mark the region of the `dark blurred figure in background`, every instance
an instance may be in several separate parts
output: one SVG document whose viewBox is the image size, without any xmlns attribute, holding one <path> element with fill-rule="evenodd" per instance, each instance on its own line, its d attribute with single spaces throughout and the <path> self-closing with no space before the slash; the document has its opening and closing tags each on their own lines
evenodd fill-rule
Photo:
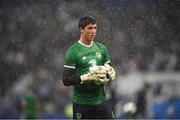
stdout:
<svg viewBox="0 0 180 120">
<path fill-rule="evenodd" d="M 144 83 L 143 87 L 141 88 L 143 89 L 141 89 L 137 92 L 136 99 L 137 97 L 136 102 L 137 109 L 136 114 L 137 118 L 141 118 L 139 119 L 144 118 L 146 117 L 147 109 L 147 94 L 150 89 L 152 86 L 150 83 Z"/>
<path fill-rule="evenodd" d="M 9 105 L 4 95 L 1 85 L 0 86 L 0 119 L 12 118 L 13 116 L 13 112 L 11 107 L 10 104 Z"/>
<path fill-rule="evenodd" d="M 6 115 L 4 115 L 8 113 L 5 113 L 5 111 L 7 107 L 7 106 L 4 99 L 3 93 L 2 90 L 3 92 L 1 85 L 0 88 L 0 119 L 4 118 Z"/>
</svg>

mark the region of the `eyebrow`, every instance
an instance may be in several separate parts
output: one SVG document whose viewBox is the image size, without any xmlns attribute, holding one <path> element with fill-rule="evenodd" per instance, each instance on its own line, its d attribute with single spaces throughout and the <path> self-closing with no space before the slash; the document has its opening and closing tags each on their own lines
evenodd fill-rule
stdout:
<svg viewBox="0 0 180 120">
<path fill-rule="evenodd" d="M 86 28 L 97 28 L 97 26 L 92 27 L 94 26 L 90 26 Z"/>
</svg>

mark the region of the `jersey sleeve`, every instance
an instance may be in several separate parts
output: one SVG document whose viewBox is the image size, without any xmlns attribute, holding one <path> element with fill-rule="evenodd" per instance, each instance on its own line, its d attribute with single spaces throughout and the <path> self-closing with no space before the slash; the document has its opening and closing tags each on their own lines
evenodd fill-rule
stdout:
<svg viewBox="0 0 180 120">
<path fill-rule="evenodd" d="M 76 55 L 74 50 L 73 49 L 69 49 L 66 53 L 65 55 L 64 62 L 64 67 L 70 68 L 74 68 L 75 70 L 76 64 Z"/>
<path fill-rule="evenodd" d="M 106 46 L 104 46 L 104 65 L 106 63 L 110 63 L 110 58 L 109 53 Z"/>
</svg>

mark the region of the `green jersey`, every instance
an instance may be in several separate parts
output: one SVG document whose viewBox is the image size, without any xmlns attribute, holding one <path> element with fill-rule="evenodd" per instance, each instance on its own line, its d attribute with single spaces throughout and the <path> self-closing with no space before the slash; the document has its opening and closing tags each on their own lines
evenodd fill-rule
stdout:
<svg viewBox="0 0 180 120">
<path fill-rule="evenodd" d="M 89 67 L 96 65 L 103 65 L 106 63 L 110 62 L 109 57 L 109 55 L 106 47 L 103 45 L 97 42 L 92 42 L 92 44 L 88 46 L 87 46 L 79 41 L 75 43 L 70 47 L 65 56 L 64 65 L 64 67 L 72 68 L 75 69 L 75 75 L 78 77 L 83 74 L 87 73 L 89 71 Z M 90 80 L 90 81 L 83 82 L 83 84 L 77 85 L 74 86 L 73 91 L 73 101 L 74 103 L 83 104 L 98 104 L 103 103 L 106 99 L 105 91 L 104 89 L 104 85 L 96 85 L 94 82 L 94 80 Z"/>
</svg>

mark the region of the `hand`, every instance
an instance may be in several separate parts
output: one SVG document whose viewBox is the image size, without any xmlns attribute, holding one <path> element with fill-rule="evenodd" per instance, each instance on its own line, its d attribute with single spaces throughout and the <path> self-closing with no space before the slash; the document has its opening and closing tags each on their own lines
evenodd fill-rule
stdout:
<svg viewBox="0 0 180 120">
<path fill-rule="evenodd" d="M 84 74 L 80 76 L 81 81 L 81 85 L 84 81 L 91 80 L 102 81 L 106 76 L 106 74 L 100 74 L 88 72 L 87 74 Z"/>
<path fill-rule="evenodd" d="M 97 85 L 103 85 L 107 84 L 110 80 L 111 79 L 107 78 L 107 74 L 106 77 L 98 80 L 96 80 L 93 82 Z"/>
<path fill-rule="evenodd" d="M 104 65 L 109 76 L 111 80 L 114 80 L 116 75 L 116 73 L 113 67 L 108 64 L 106 64 Z"/>
<path fill-rule="evenodd" d="M 96 80 L 93 82 L 97 85 L 100 85 L 108 83 L 110 79 L 107 78 L 108 74 L 107 76 L 107 72 L 106 67 L 101 65 L 102 66 L 94 66 L 89 68 L 92 74 L 95 74 L 98 78 L 93 80 Z"/>
<path fill-rule="evenodd" d="M 89 68 L 89 72 L 86 74 L 84 74 L 80 76 L 81 80 L 81 85 L 84 81 L 89 80 L 93 80 L 103 82 L 106 76 L 106 68 L 103 66 L 94 66 Z"/>
<path fill-rule="evenodd" d="M 105 67 L 101 65 L 102 66 L 94 66 L 89 68 L 89 70 L 92 74 L 96 74 L 94 73 L 99 74 L 105 74 L 106 72 L 106 68 Z"/>
</svg>

